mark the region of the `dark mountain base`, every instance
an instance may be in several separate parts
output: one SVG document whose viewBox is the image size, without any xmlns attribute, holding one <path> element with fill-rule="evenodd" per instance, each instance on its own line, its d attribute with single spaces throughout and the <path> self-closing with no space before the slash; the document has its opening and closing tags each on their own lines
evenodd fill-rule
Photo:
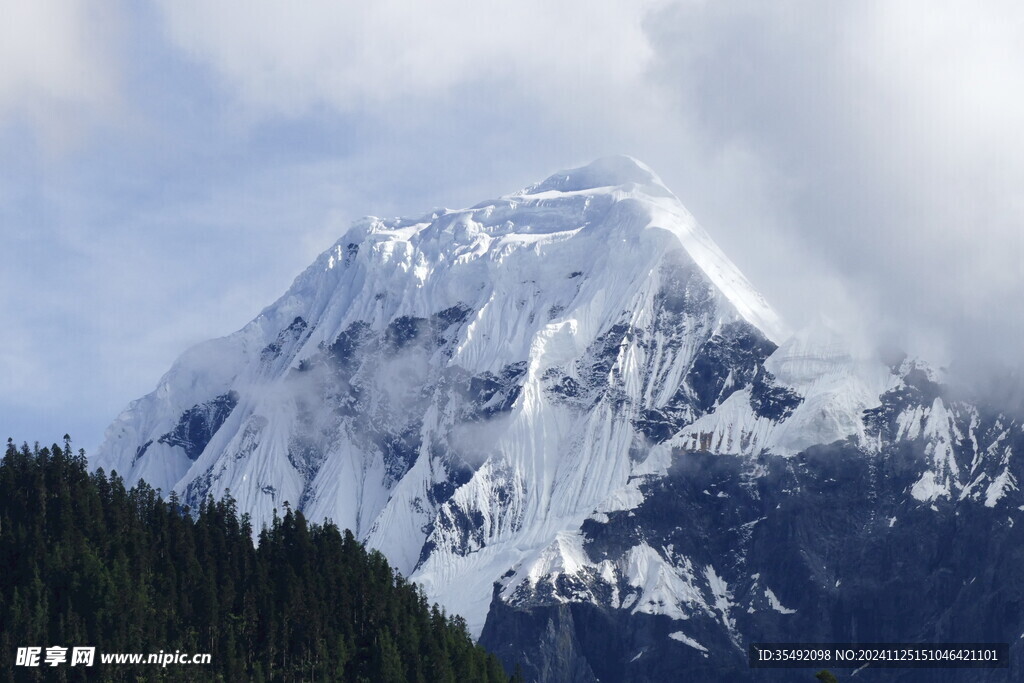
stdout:
<svg viewBox="0 0 1024 683">
<path fill-rule="evenodd" d="M 585 547 L 592 561 L 615 560 L 640 541 L 687 558 L 696 566 L 713 565 L 731 591 L 730 627 L 720 615 L 696 610 L 684 620 L 630 611 L 614 604 L 533 602 L 514 606 L 495 598 L 480 643 L 508 661 L 521 661 L 528 680 L 605 681 L 814 681 L 814 669 L 748 669 L 745 649 L 752 642 L 1010 642 L 1012 669 L 910 669 L 862 670 L 851 681 L 1013 681 L 1024 676 L 1024 611 L 1024 527 L 1018 510 L 956 502 L 920 503 L 905 493 L 917 478 L 919 457 L 906 446 L 875 457 L 847 445 L 815 448 L 793 459 L 766 457 L 755 459 L 687 453 L 678 455 L 669 476 L 644 486 L 645 501 L 634 510 L 612 514 L 607 524 L 589 520 L 584 526 Z M 679 631 L 708 650 L 707 654 L 668 635 Z M 782 611 L 765 604 L 766 588 L 770 590 Z M 851 672 L 835 668 L 842 681 Z M 620 585 L 618 595 L 626 595 L 630 586 Z"/>
</svg>

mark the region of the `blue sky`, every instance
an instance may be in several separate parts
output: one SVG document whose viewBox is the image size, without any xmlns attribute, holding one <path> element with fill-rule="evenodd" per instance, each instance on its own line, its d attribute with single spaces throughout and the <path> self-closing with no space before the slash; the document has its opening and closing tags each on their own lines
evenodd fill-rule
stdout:
<svg viewBox="0 0 1024 683">
<path fill-rule="evenodd" d="M 558 170 L 616 152 L 634 155 L 654 168 L 793 327 L 824 314 L 856 336 L 890 340 L 932 358 L 988 368 L 1019 363 L 1024 251 L 1024 10 L 1012 3 L 872 2 L 857 3 L 630 0 L 411 3 L 128 1 L 40 0 L 5 7 L 0 29 L 0 221 L 4 259 L 0 277 L 0 428 L 18 440 L 56 441 L 66 430 L 87 449 L 99 444 L 103 429 L 129 401 L 149 391 L 188 345 L 237 330 L 286 289 L 292 278 L 360 216 L 421 214 L 440 206 L 464 206 L 517 189 Z"/>
</svg>

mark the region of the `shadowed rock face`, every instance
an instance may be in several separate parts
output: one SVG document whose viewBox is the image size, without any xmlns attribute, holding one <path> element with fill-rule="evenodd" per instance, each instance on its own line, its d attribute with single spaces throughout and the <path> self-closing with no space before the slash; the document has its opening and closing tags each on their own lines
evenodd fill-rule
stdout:
<svg viewBox="0 0 1024 683">
<path fill-rule="evenodd" d="M 232 391 L 186 410 L 181 416 L 175 428 L 159 438 L 158 442 L 182 448 L 189 459 L 195 461 L 238 403 L 238 394 Z"/>
<path fill-rule="evenodd" d="M 591 561 L 627 568 L 626 558 L 640 545 L 654 550 L 671 573 L 692 579 L 693 599 L 681 601 L 684 619 L 636 611 L 643 594 L 626 570 L 611 575 L 583 574 L 531 589 L 508 599 L 496 595 L 480 643 L 500 654 L 508 663 L 519 662 L 529 680 L 588 680 L 653 681 L 689 679 L 707 681 L 776 681 L 813 680 L 813 670 L 748 669 L 746 651 L 752 642 L 1011 642 L 1011 658 L 1024 655 L 1019 636 L 1024 632 L 1024 581 L 1020 569 L 1024 560 L 1024 523 L 1019 508 L 1024 501 L 1016 490 L 990 508 L 971 499 L 922 503 L 907 495 L 927 462 L 924 443 L 903 441 L 872 455 L 847 442 L 818 447 L 792 458 L 677 453 L 668 475 L 641 485 L 645 500 L 635 508 L 583 523 L 584 550 Z M 856 681 L 1011 681 L 1016 674 L 1005 670 L 871 669 L 859 672 Z M 914 391 L 902 392 L 901 412 L 913 407 Z M 712 567 L 722 600 L 717 603 L 706 567 Z M 1020 448 L 1024 442 L 1018 429 L 1007 446 Z M 564 602 L 572 594 L 589 596 L 586 601 Z M 832 667 L 841 676 L 852 672 Z"/>
</svg>

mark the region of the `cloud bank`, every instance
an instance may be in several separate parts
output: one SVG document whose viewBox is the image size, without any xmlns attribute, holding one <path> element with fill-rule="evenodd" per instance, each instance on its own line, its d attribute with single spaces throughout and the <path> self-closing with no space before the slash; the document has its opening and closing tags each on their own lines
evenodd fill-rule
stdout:
<svg viewBox="0 0 1024 683">
<path fill-rule="evenodd" d="M 602 81 L 614 87 L 640 79 L 654 54 L 641 23 L 655 5 L 651 0 L 573 0 L 557 3 L 528 0 L 516 3 L 446 0 L 425 4 L 391 0 L 359 4 L 317 0 L 298 7 L 270 0 L 216 3 L 167 0 L 159 3 L 171 40 L 192 57 L 207 64 L 248 103 L 292 116 L 321 104 L 347 111 L 392 104 L 413 96 L 444 96 L 449 90 L 467 83 L 499 84 L 538 95 L 555 97 L 576 91 L 581 82 Z"/>
<path fill-rule="evenodd" d="M 74 142 L 81 131 L 83 120 L 93 120 L 104 115 L 118 95 L 117 67 L 108 46 L 117 39 L 117 27 L 109 15 L 103 16 L 98 5 L 82 0 L 39 0 L 26 3 L 8 3 L 3 9 L 0 31 L 0 125 L 16 125 L 30 130 L 46 148 L 61 148 Z"/>
</svg>

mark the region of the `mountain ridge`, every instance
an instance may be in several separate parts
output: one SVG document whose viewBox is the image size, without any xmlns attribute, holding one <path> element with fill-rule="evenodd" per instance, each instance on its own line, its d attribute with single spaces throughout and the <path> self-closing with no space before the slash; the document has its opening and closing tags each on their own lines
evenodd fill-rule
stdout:
<svg viewBox="0 0 1024 683">
<path fill-rule="evenodd" d="M 1003 509 L 1019 496 L 1012 442 L 1021 428 L 949 398 L 924 363 L 893 366 L 855 352 L 833 331 L 819 325 L 792 333 L 648 166 L 624 156 L 560 172 L 521 191 L 462 210 L 434 212 L 416 219 L 362 219 L 306 269 L 283 296 L 237 333 L 187 350 L 150 395 L 132 403 L 112 425 L 93 463 L 195 502 L 230 491 L 257 528 L 287 501 L 313 520 L 331 519 L 383 554 L 479 635 L 496 609 L 588 603 L 626 620 L 641 614 L 678 620 L 698 608 L 724 631 L 689 634 L 677 626 L 667 634 L 682 647 L 704 640 L 742 643 L 746 637 L 730 620 L 732 585 L 751 581 L 728 560 L 702 561 L 641 541 L 606 559 L 590 555 L 587 530 L 646 509 L 668 509 L 650 499 L 688 457 L 737 458 L 736 486 L 747 486 L 822 447 L 868 463 L 903 457 L 916 468 L 915 479 L 890 496 L 924 507 L 955 502 Z M 788 596 L 772 593 L 747 607 L 777 613 Z"/>
</svg>

